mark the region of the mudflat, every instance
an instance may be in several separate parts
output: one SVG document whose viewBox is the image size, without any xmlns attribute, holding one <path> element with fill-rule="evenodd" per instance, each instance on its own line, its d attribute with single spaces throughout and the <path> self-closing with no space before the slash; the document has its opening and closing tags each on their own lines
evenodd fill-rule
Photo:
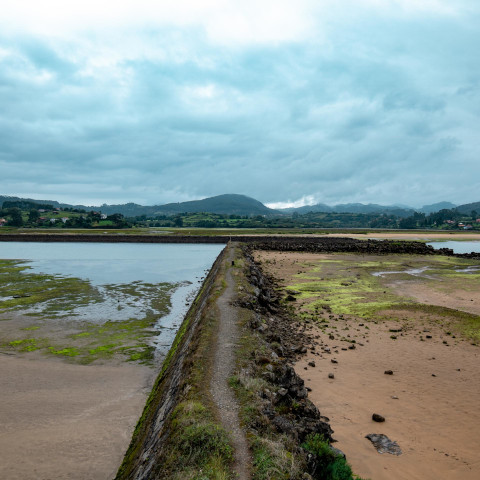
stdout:
<svg viewBox="0 0 480 480">
<path fill-rule="evenodd" d="M 480 468 L 480 412 L 477 405 L 480 394 L 479 348 L 480 312 L 480 274 L 478 262 L 444 257 L 427 257 L 408 255 L 390 255 L 316 254 L 285 252 L 260 252 L 255 254 L 265 271 L 276 277 L 288 303 L 304 322 L 303 327 L 316 337 L 316 344 L 294 367 L 311 390 L 309 397 L 324 415 L 329 417 L 337 447 L 344 451 L 356 475 L 373 480 L 437 480 L 477 479 Z M 403 450 L 400 456 L 377 452 L 372 443 L 364 437 L 368 434 L 385 434 Z M 378 423 L 372 420 L 373 413 L 382 415 L 386 422 Z"/>
<path fill-rule="evenodd" d="M 153 369 L 142 365 L 119 363 L 81 365 L 68 363 L 64 360 L 43 356 L 35 352 L 24 354 L 0 354 L 1 385 L 0 392 L 0 478 L 11 480 L 58 480 L 62 479 L 81 480 L 105 480 L 114 478 L 131 438 L 135 426 L 140 416 L 153 381 Z"/>
</svg>

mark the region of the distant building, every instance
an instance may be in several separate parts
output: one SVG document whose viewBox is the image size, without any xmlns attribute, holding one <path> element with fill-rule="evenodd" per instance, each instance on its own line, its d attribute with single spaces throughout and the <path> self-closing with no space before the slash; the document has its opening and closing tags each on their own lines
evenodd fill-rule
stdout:
<svg viewBox="0 0 480 480">
<path fill-rule="evenodd" d="M 2 226 L 7 222 L 5 218 L 0 218 L 0 227 Z"/>
<path fill-rule="evenodd" d="M 99 217 L 103 220 L 106 220 L 107 219 L 107 215 L 105 214 L 101 214 L 101 217 Z"/>
<path fill-rule="evenodd" d="M 50 223 L 54 224 L 55 222 L 56 224 L 57 219 L 53 218 L 51 220 L 50 218 Z"/>
<path fill-rule="evenodd" d="M 64 224 L 70 219 L 67 217 L 62 217 L 61 220 Z"/>
</svg>

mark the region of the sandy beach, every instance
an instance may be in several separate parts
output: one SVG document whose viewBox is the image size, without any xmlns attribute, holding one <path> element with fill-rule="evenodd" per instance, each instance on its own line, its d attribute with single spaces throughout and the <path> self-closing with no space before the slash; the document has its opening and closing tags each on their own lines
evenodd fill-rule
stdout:
<svg viewBox="0 0 480 480">
<path fill-rule="evenodd" d="M 0 478 L 7 480 L 108 480 L 114 477 L 130 441 L 133 430 L 143 409 L 153 378 L 153 370 L 146 366 L 125 364 L 91 365 L 86 366 L 67 363 L 59 359 L 42 357 L 34 352 L 24 356 L 0 354 L 0 368 L 2 375 L 0 394 L 0 449 L 1 453 Z"/>
</svg>

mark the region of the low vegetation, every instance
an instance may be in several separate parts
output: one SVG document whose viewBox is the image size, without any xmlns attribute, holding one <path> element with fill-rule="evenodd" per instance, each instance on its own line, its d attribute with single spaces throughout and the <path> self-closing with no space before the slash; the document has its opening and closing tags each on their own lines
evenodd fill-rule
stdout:
<svg viewBox="0 0 480 480">
<path fill-rule="evenodd" d="M 10 326 L 3 329 L 0 338 L 0 348 L 5 351 L 14 350 L 23 353 L 37 351 L 49 355 L 61 356 L 75 362 L 85 364 L 116 357 L 149 364 L 153 359 L 154 349 L 150 342 L 152 335 L 157 334 L 153 329 L 160 317 L 168 313 L 170 306 L 170 296 L 176 285 L 167 283 L 155 284 L 136 282 L 126 285 L 108 285 L 104 287 L 95 287 L 87 280 L 31 272 L 26 263 L 14 260 L 0 260 L 0 276 L 4 277 L 0 285 L 0 296 L 2 300 L 0 308 L 0 318 Z M 136 317 L 124 318 L 123 309 L 135 307 Z M 137 306 L 138 299 L 142 299 L 142 308 Z"/>
<path fill-rule="evenodd" d="M 333 328 L 329 321 L 335 316 L 352 316 L 363 321 L 374 321 L 397 320 L 403 322 L 405 330 L 415 330 L 414 323 L 408 318 L 415 318 L 417 322 L 424 319 L 434 323 L 443 330 L 470 340 L 476 343 L 480 342 L 480 316 L 455 306 L 448 307 L 422 303 L 409 296 L 398 294 L 394 286 L 398 283 L 405 285 L 415 285 L 420 279 L 424 288 L 446 295 L 455 290 L 466 292 L 478 292 L 480 285 L 480 271 L 476 270 L 479 261 L 453 257 L 408 255 L 372 256 L 368 257 L 351 254 L 330 254 L 317 261 L 300 262 L 285 281 L 286 292 L 294 292 L 294 298 L 301 305 L 299 316 L 305 320 L 320 322 L 321 327 L 325 329 Z M 272 272 L 279 266 L 267 259 L 264 263 L 266 269 Z"/>
</svg>

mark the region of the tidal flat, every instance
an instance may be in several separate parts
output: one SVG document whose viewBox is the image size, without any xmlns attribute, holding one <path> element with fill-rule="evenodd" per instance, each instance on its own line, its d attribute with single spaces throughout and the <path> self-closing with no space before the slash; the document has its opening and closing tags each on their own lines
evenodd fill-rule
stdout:
<svg viewBox="0 0 480 480">
<path fill-rule="evenodd" d="M 12 260 L 0 260 L 0 319 L 1 323 L 0 340 L 0 351 L 7 353 L 12 351 L 23 353 L 36 351 L 48 355 L 63 356 L 74 362 L 84 364 L 116 356 L 135 361 L 153 362 L 155 346 L 146 340 L 156 335 L 157 322 L 168 313 L 171 307 L 170 298 L 178 284 L 164 282 L 155 284 L 136 281 L 131 284 L 110 284 L 97 286 L 84 279 L 29 272 L 29 268 L 25 263 Z"/>
<path fill-rule="evenodd" d="M 480 390 L 480 375 L 478 369 L 480 334 L 480 266 L 479 261 L 443 256 L 328 254 L 281 252 L 257 252 L 254 257 L 261 262 L 263 270 L 277 279 L 279 292 L 293 315 L 302 321 L 302 327 L 318 339 L 319 345 L 298 361 L 295 368 L 311 390 L 309 397 L 330 421 L 339 448 L 344 451 L 356 474 L 373 479 L 477 479 L 479 465 L 477 452 L 480 445 L 480 417 L 477 406 Z M 403 455 L 379 454 L 365 436 L 373 433 L 386 435 L 400 446 Z M 371 421 L 374 412 L 386 418 L 384 424 Z"/>
<path fill-rule="evenodd" d="M 0 367 L 2 371 L 0 386 L 0 448 L 2 452 L 0 478 L 31 480 L 40 478 L 105 480 L 113 478 L 121 462 L 163 359 L 166 355 L 185 314 L 205 275 L 223 246 L 187 245 L 26 244 L 16 245 L 12 242 L 2 244 L 0 266 Z"/>
</svg>

